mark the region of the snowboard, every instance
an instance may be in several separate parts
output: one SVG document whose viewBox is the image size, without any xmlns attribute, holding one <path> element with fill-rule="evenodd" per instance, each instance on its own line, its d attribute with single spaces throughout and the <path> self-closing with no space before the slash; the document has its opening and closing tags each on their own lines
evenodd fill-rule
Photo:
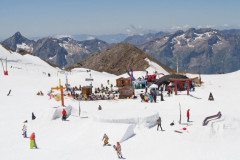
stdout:
<svg viewBox="0 0 240 160">
<path fill-rule="evenodd" d="M 174 130 L 174 132 L 178 133 L 182 133 L 180 134 L 184 133 L 182 131 Z"/>
</svg>

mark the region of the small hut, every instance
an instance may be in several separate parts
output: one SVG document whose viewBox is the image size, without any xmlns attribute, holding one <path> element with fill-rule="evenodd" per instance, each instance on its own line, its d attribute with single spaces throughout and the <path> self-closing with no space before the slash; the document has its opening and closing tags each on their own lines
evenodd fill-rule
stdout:
<svg viewBox="0 0 240 160">
<path fill-rule="evenodd" d="M 131 79 L 129 78 L 125 78 L 121 77 L 117 79 L 116 82 L 116 86 L 119 87 L 131 86 Z"/>
<path fill-rule="evenodd" d="M 82 95 L 86 95 L 88 98 L 90 94 L 91 96 L 92 92 L 92 87 L 90 86 L 83 86 L 82 89 Z"/>
</svg>

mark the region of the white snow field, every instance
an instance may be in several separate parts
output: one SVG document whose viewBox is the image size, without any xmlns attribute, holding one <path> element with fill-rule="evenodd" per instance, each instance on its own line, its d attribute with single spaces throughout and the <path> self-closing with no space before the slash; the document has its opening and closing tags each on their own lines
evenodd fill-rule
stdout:
<svg viewBox="0 0 240 160">
<path fill-rule="evenodd" d="M 158 96 L 157 103 L 145 103 L 141 102 L 140 98 L 136 99 L 95 101 L 80 101 L 81 117 L 74 114 L 68 118 L 68 121 L 63 121 L 59 118 L 52 121 L 53 114 L 60 102 L 50 99 L 47 94 L 51 87 L 57 86 L 59 78 L 65 84 L 65 75 L 60 73 L 60 69 L 53 68 L 38 58 L 30 55 L 23 56 L 16 53 L 10 53 L 0 46 L 0 58 L 9 59 L 8 66 L 9 76 L 4 76 L 1 66 L 0 73 L 0 149 L 1 159 L 8 160 L 74 160 L 78 159 L 89 160 L 111 160 L 118 159 L 115 151 L 112 146 L 103 146 L 102 137 L 105 132 L 109 137 L 109 140 L 112 145 L 119 141 L 121 142 L 123 156 L 129 160 L 234 160 L 240 159 L 240 154 L 239 150 L 240 142 L 240 108 L 239 104 L 240 96 L 240 71 L 228 74 L 214 75 L 202 75 L 202 79 L 204 83 L 202 87 L 197 87 L 195 92 L 190 92 L 192 96 L 187 96 L 185 91 L 175 95 L 168 96 L 164 94 L 165 101 L 160 101 Z M 119 77 L 114 75 L 92 71 L 87 73 L 85 68 L 75 70 L 68 74 L 69 83 L 73 86 L 85 85 L 91 83 L 84 80 L 91 75 L 94 80 L 93 86 L 107 85 L 107 79 L 115 85 L 115 79 Z M 28 132 L 28 137 L 34 131 L 36 135 L 36 141 L 39 149 L 30 149 L 29 144 L 29 138 L 22 138 L 22 128 L 24 120 L 28 120 L 27 126 Z M 148 123 L 149 119 L 154 121 L 159 114 L 162 119 L 162 126 L 165 131 L 157 131 L 157 126 L 149 127 Z M 206 116 L 210 116 L 218 113 L 219 110 L 222 114 L 222 118 L 211 122 L 206 126 L 201 125 Z M 72 111 L 78 112 L 79 102 L 65 97 L 65 105 L 72 105 Z M 186 122 L 186 111 L 189 107 L 192 121 L 187 127 Z M 179 103 L 181 104 L 183 125 L 178 125 L 179 115 Z M 216 101 L 208 101 L 209 92 L 212 92 Z M 36 96 L 37 91 L 42 91 L 45 96 Z M 36 115 L 36 119 L 31 121 L 31 115 L 32 111 Z M 102 105 L 102 111 L 98 111 L 98 105 Z M 169 126 L 172 121 L 176 122 L 174 126 Z M 140 74 L 144 75 L 144 72 L 137 72 L 135 75 Z M 179 134 L 173 130 L 183 131 Z M 11 88 L 11 95 L 7 95 Z M 50 73 L 51 77 L 46 76 Z M 187 130 L 183 130 L 184 126 Z"/>
</svg>

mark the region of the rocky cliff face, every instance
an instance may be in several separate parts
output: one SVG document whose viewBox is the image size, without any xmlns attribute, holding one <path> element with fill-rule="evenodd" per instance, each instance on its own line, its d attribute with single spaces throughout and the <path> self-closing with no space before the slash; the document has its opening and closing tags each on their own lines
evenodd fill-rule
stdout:
<svg viewBox="0 0 240 160">
<path fill-rule="evenodd" d="M 59 41 L 58 39 L 50 38 L 44 38 L 39 40 L 34 44 L 33 49 L 33 55 L 37 56 L 46 61 L 62 68 L 63 67 L 67 64 L 66 58 L 64 57 L 68 54 L 67 52 L 64 48 L 59 45 Z"/>
<path fill-rule="evenodd" d="M 221 31 L 212 29 L 196 29 L 192 28 L 184 32 L 180 30 L 172 34 L 169 34 L 157 39 L 151 41 L 144 44 L 140 46 L 141 49 L 151 55 L 158 60 L 171 68 L 176 69 L 177 67 L 176 65 L 178 61 L 180 71 L 186 71 L 196 73 L 204 73 L 211 74 L 209 73 L 230 72 L 240 69 L 240 48 L 239 46 L 240 42 L 240 38 L 239 34 L 234 33 L 225 31 Z"/>
</svg>

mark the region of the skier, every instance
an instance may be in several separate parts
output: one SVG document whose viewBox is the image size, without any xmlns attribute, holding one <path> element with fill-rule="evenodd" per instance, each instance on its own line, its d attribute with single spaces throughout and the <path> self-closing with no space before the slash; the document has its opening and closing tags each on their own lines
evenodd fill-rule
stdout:
<svg viewBox="0 0 240 160">
<path fill-rule="evenodd" d="M 107 146 L 106 145 L 110 146 L 109 141 L 108 143 L 109 138 L 105 133 L 102 139 L 103 142 L 104 140 L 104 142 L 103 146 Z"/>
<path fill-rule="evenodd" d="M 187 122 L 190 122 L 190 119 L 189 121 L 190 117 L 190 109 L 188 109 L 187 112 Z"/>
<path fill-rule="evenodd" d="M 117 142 L 117 144 L 112 147 L 116 150 L 118 157 L 119 158 L 123 158 L 121 151 L 121 146 L 119 142 Z"/>
<path fill-rule="evenodd" d="M 63 109 L 62 112 L 62 119 L 64 122 L 67 118 L 67 113 L 65 109 Z"/>
<path fill-rule="evenodd" d="M 27 138 L 27 126 L 24 124 L 22 129 L 23 133 L 22 132 L 23 138 Z"/>
<path fill-rule="evenodd" d="M 32 120 L 36 119 L 36 117 L 32 111 Z"/>
<path fill-rule="evenodd" d="M 35 133 L 33 132 L 30 137 L 30 149 L 37 148 L 38 148 L 36 144 L 35 137 Z"/>
<path fill-rule="evenodd" d="M 161 124 L 161 117 L 159 115 L 159 118 L 157 120 L 157 130 L 158 132 L 160 126 L 161 130 L 162 132 L 163 130 Z"/>
</svg>

